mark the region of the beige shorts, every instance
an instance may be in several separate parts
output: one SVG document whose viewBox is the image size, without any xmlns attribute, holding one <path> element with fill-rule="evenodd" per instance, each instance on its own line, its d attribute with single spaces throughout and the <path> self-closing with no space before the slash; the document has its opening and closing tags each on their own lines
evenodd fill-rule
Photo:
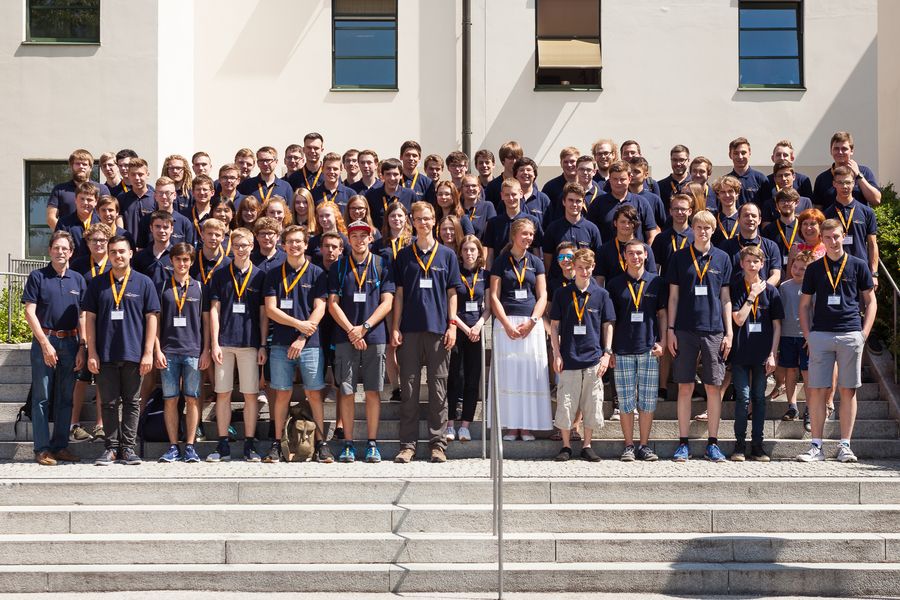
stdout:
<svg viewBox="0 0 900 600">
<path fill-rule="evenodd" d="M 602 410 L 604 395 L 602 378 L 597 375 L 598 364 L 585 369 L 575 370 L 563 370 L 559 375 L 557 387 L 557 401 L 555 419 L 555 426 L 561 430 L 571 429 L 577 410 L 582 410 L 584 427 L 596 430 L 604 425 L 604 419 Z"/>
<path fill-rule="evenodd" d="M 234 388 L 234 369 L 237 364 L 239 382 L 239 391 L 244 394 L 257 394 L 259 390 L 259 384 L 260 374 L 257 360 L 258 354 L 258 348 L 246 348 L 222 347 L 223 365 L 214 364 L 214 390 L 216 394 L 232 392 Z"/>
</svg>

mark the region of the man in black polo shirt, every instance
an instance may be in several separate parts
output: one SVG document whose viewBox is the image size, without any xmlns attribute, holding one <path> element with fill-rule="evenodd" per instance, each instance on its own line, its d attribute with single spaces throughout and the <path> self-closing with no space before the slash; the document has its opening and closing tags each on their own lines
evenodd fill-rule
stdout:
<svg viewBox="0 0 900 600">
<path fill-rule="evenodd" d="M 77 149 L 69 156 L 69 165 L 72 172 L 72 180 L 56 185 L 52 190 L 49 197 L 46 210 L 46 219 L 48 227 L 53 231 L 56 227 L 57 221 L 69 214 L 75 212 L 76 207 L 75 203 L 76 189 L 79 184 L 90 181 L 99 189 L 100 195 L 109 195 L 109 190 L 106 185 L 90 180 L 91 172 L 94 160 L 92 155 L 87 150 Z"/>
</svg>

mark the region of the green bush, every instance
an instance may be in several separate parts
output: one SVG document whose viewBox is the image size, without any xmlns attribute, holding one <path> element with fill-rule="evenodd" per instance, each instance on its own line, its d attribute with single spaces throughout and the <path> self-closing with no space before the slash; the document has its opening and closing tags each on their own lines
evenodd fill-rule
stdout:
<svg viewBox="0 0 900 600">
<path fill-rule="evenodd" d="M 30 342 L 32 338 L 32 333 L 25 319 L 24 307 L 21 303 L 21 287 L 13 284 L 12 288 L 5 286 L 0 294 L 0 339 L 5 343 L 19 343 Z M 11 335 L 9 335 L 8 319 L 10 314 L 9 309 L 12 308 L 11 320 L 12 324 Z M 12 296 L 12 305 L 10 308 L 10 296 Z"/>
<path fill-rule="evenodd" d="M 884 268 L 880 268 L 881 279 L 877 294 L 878 306 L 878 315 L 875 326 L 875 330 L 879 337 L 887 343 L 895 354 L 900 348 L 900 340 L 893 338 L 893 294 L 885 273 L 889 274 L 900 286 L 900 236 L 900 202 L 893 183 L 888 183 L 882 190 L 882 203 L 874 209 L 877 218 L 878 228 L 878 244 L 880 257 L 884 264 Z"/>
</svg>

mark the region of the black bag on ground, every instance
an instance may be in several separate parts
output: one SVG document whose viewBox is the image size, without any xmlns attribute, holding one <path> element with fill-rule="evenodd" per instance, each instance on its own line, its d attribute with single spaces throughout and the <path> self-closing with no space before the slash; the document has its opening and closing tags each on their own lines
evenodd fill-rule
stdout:
<svg viewBox="0 0 900 600">
<path fill-rule="evenodd" d="M 28 422 L 32 422 L 33 408 L 32 399 L 33 391 L 30 385 L 27 395 L 25 403 L 19 408 L 14 425 L 14 435 L 18 440 L 18 428 L 20 423 L 26 418 Z M 54 423 L 55 401 L 55 386 L 50 392 L 48 400 L 48 423 Z M 54 377 L 54 387 L 56 382 Z"/>
<path fill-rule="evenodd" d="M 164 416 L 164 402 L 161 388 L 157 386 L 152 393 L 140 415 L 137 434 L 141 441 L 141 454 L 143 454 L 143 443 L 148 442 L 169 442 Z M 185 399 L 183 394 L 179 396 L 178 407 L 179 423 L 178 440 L 185 440 L 185 421 L 184 417 Z"/>
</svg>

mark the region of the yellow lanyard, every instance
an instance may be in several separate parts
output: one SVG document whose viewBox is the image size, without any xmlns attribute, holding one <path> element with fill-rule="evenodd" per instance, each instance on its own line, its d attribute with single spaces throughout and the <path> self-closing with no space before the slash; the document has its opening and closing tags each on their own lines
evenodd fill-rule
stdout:
<svg viewBox="0 0 900 600">
<path fill-rule="evenodd" d="M 799 227 L 797 227 L 796 220 L 791 236 L 790 240 L 788 240 L 784 232 L 780 218 L 775 222 L 780 235 L 785 247 L 788 251 L 791 249 Z"/>
<path fill-rule="evenodd" d="M 398 236 L 398 238 L 390 240 L 392 250 L 393 258 L 396 259 L 400 248 L 401 239 Z"/>
<path fill-rule="evenodd" d="M 624 273 L 626 270 L 625 262 L 621 252 L 619 239 L 617 238 L 614 239 L 617 252 L 617 257 L 621 268 Z"/>
<path fill-rule="evenodd" d="M 584 208 L 588 208 L 596 198 L 598 194 L 599 190 L 598 186 L 594 186 L 594 192 L 590 200 L 586 203 L 586 207 Z"/>
<path fill-rule="evenodd" d="M 738 226 L 738 222 L 736 219 L 730 234 L 726 231 L 719 215 L 717 215 L 717 219 L 720 229 L 722 233 L 726 239 L 731 239 L 735 234 L 737 230 Z"/>
<path fill-rule="evenodd" d="M 270 186 L 266 186 L 267 189 L 265 193 L 263 191 L 263 184 L 258 184 L 258 188 L 260 196 L 260 201 L 264 202 L 270 199 L 273 193 L 274 189 L 274 183 Z"/>
<path fill-rule="evenodd" d="M 307 189 L 312 190 L 316 185 L 324 167 L 320 167 L 317 172 L 312 185 L 311 186 L 308 180 L 307 171 L 304 166 L 303 170 L 303 174 Z"/>
<path fill-rule="evenodd" d="M 412 190 L 416 185 L 419 174 L 418 170 L 417 172 L 416 170 L 415 174 L 411 180 L 409 186 L 405 186 Z"/>
<path fill-rule="evenodd" d="M 705 266 L 702 271 L 699 266 L 694 249 L 693 245 L 689 247 L 692 258 L 700 284 L 703 285 L 703 279 L 705 275 L 709 268 L 711 262 L 711 258 L 710 256 Z"/>
<path fill-rule="evenodd" d="M 837 293 L 837 287 L 840 282 L 842 275 L 844 269 L 850 255 L 845 253 L 844 258 L 839 269 L 836 279 L 831 276 L 831 267 L 829 264 L 827 256 L 823 258 L 825 258 L 825 268 L 826 274 L 831 285 L 833 289 L 834 293 Z"/>
<path fill-rule="evenodd" d="M 522 260 L 523 264 L 521 272 L 518 269 L 512 255 L 510 253 L 509 259 L 519 284 L 519 288 L 522 289 L 527 269 L 527 251 Z"/>
<path fill-rule="evenodd" d="M 383 205 L 385 214 L 387 213 L 389 204 L 388 199 L 392 202 L 399 199 L 395 196 L 389 196 L 383 193 L 382 197 L 383 201 Z"/>
<path fill-rule="evenodd" d="M 754 300 L 753 304 L 751 307 L 753 317 L 753 321 L 757 321 L 757 315 L 759 300 L 759 295 Z M 745 279 L 745 287 L 749 297 L 750 291 L 750 284 Z"/>
<path fill-rule="evenodd" d="M 234 263 L 232 262 L 229 267 L 238 302 L 240 302 L 249 282 L 252 273 L 253 265 L 251 261 L 248 271 L 244 278 L 242 283 L 239 288 L 234 271 Z"/>
<path fill-rule="evenodd" d="M 478 272 L 476 271 L 473 276 L 471 287 L 465 277 L 461 273 L 461 278 L 464 284 L 469 292 L 470 300 L 474 300 L 474 296 L 478 277 Z"/>
<path fill-rule="evenodd" d="M 470 221 L 470 222 L 474 221 L 476 210 L 478 206 L 478 202 L 476 201 L 471 210 L 468 217 Z"/>
<path fill-rule="evenodd" d="M 117 311 L 118 310 L 122 299 L 130 276 L 131 271 L 130 267 L 126 270 L 121 289 L 117 292 L 114 278 L 112 270 L 109 271 L 109 275 L 110 279 L 113 297 Z"/>
<path fill-rule="evenodd" d="M 356 269 L 355 262 L 351 257 L 349 260 L 351 268 L 358 286 L 358 290 L 362 292 L 368 273 L 369 267 L 373 258 L 370 252 L 364 269 L 361 278 Z"/>
<path fill-rule="evenodd" d="M 193 224 L 198 235 L 202 234 L 199 221 L 199 217 L 197 213 L 196 206 L 192 207 Z"/>
<path fill-rule="evenodd" d="M 85 237 L 86 236 L 90 227 L 92 219 L 92 215 L 89 215 L 87 219 L 84 221 L 82 221 L 83 229 Z"/>
<path fill-rule="evenodd" d="M 107 253 L 104 257 L 102 261 L 99 265 L 99 273 L 98 273 L 96 269 L 96 264 L 93 258 L 90 258 L 91 270 L 92 277 L 96 277 L 99 274 L 102 274 L 104 271 L 104 269 L 107 264 L 109 257 Z"/>
<path fill-rule="evenodd" d="M 231 239 L 229 235 L 227 246 L 227 247 L 224 248 L 224 255 L 227 255 L 231 253 Z"/>
<path fill-rule="evenodd" d="M 849 216 L 845 221 L 841 207 L 836 205 L 836 213 L 838 217 L 844 228 L 845 234 L 849 232 L 849 227 L 852 223 L 853 216 L 855 212 L 855 205 L 850 211 Z"/>
<path fill-rule="evenodd" d="M 186 301 L 188 295 L 188 291 L 190 283 L 190 280 L 185 287 L 183 296 L 179 299 L 178 287 L 175 280 L 173 275 L 171 279 L 172 290 L 179 317 L 182 315 L 183 307 Z"/>
<path fill-rule="evenodd" d="M 437 253 L 438 244 L 435 243 L 432 253 L 426 265 L 423 263 L 419 256 L 416 244 L 413 244 L 413 250 L 416 260 L 425 273 L 425 277 L 427 278 L 429 269 Z"/>
<path fill-rule="evenodd" d="M 225 254 L 220 247 L 218 254 L 218 260 L 207 275 L 204 264 L 204 258 L 201 251 L 199 263 L 199 268 L 202 280 L 204 284 L 208 284 L 213 274 L 218 267 L 221 263 L 224 258 Z"/>
<path fill-rule="evenodd" d="M 327 194 L 327 190 L 323 190 L 323 202 L 329 202 L 334 203 L 339 190 L 339 188 L 338 187 L 333 193 L 331 198 L 329 199 Z"/>
<path fill-rule="evenodd" d="M 677 233 L 673 231 L 672 237 L 670 241 L 674 252 L 678 250 L 683 249 L 687 241 L 687 235 L 683 236 L 680 246 L 676 247 L 675 237 L 677 237 Z"/>
<path fill-rule="evenodd" d="M 631 282 L 629 280 L 628 285 L 629 289 L 636 311 L 640 309 L 639 308 L 646 280 L 642 280 L 638 290 L 637 294 L 635 294 L 634 288 Z"/>
<path fill-rule="evenodd" d="M 583 305 L 579 308 L 576 292 L 574 289 L 572 292 L 573 303 L 575 310 L 576 316 L 578 320 L 579 325 L 581 325 L 583 321 L 583 317 L 586 309 L 586 306 L 590 298 L 590 294 L 586 292 Z"/>
<path fill-rule="evenodd" d="M 126 184 L 125 184 L 123 180 L 122 184 L 123 190 L 124 193 L 128 193 L 129 191 Z"/>
<path fill-rule="evenodd" d="M 288 285 L 286 273 L 287 260 L 282 265 L 282 270 L 283 284 L 285 293 L 285 297 L 287 297 L 298 283 L 308 268 L 310 261 L 306 260 L 303 266 L 297 274 L 292 283 Z"/>
</svg>

